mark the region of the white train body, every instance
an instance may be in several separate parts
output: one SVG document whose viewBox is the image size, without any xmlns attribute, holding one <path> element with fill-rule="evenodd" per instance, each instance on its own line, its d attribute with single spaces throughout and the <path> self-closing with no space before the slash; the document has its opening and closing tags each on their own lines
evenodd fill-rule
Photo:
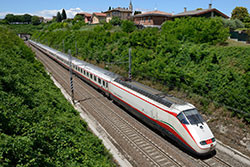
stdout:
<svg viewBox="0 0 250 167">
<path fill-rule="evenodd" d="M 73 58 L 72 61 L 72 68 L 75 74 L 77 75 L 96 88 L 101 90 L 108 96 L 126 108 L 130 112 L 137 117 L 152 127 L 158 130 L 163 134 L 171 138 L 190 151 L 197 154 L 205 154 L 209 153 L 215 149 L 216 141 L 210 129 L 207 124 L 202 118 L 196 109 L 192 104 L 183 101 L 141 84 L 137 82 L 123 80 L 121 76 L 108 71 L 83 61 Z M 46 46 L 33 41 L 29 41 L 32 45 L 38 48 L 66 68 L 69 69 L 69 56 Z"/>
</svg>

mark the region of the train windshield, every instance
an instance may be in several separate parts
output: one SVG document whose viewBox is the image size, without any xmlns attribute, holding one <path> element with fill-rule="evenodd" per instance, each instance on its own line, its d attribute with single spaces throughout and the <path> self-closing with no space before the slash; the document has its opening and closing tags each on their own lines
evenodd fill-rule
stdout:
<svg viewBox="0 0 250 167">
<path fill-rule="evenodd" d="M 183 113 L 182 111 L 181 113 L 177 115 L 177 117 L 182 124 L 189 124 L 184 114 Z"/>
<path fill-rule="evenodd" d="M 192 125 L 196 124 L 197 126 L 199 123 L 203 124 L 204 120 L 197 110 L 195 109 L 191 109 L 189 110 L 183 111 L 185 115 L 189 121 Z"/>
</svg>

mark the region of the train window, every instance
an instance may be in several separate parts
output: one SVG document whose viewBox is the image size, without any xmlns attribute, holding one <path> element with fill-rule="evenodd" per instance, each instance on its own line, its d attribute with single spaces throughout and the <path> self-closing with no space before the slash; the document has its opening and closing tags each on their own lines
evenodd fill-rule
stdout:
<svg viewBox="0 0 250 167">
<path fill-rule="evenodd" d="M 90 76 L 91 80 L 93 76 L 91 73 Z"/>
<path fill-rule="evenodd" d="M 195 109 L 192 109 L 184 111 L 184 113 L 187 118 L 192 125 L 196 124 L 197 126 L 199 123 L 203 124 L 204 120 L 197 110 Z"/>
<path fill-rule="evenodd" d="M 87 71 L 87 75 L 89 78 L 89 73 Z"/>
<path fill-rule="evenodd" d="M 105 81 L 103 81 L 103 86 L 105 86 Z"/>
<path fill-rule="evenodd" d="M 96 81 L 96 76 L 94 76 L 94 81 Z"/>
<path fill-rule="evenodd" d="M 84 75 L 86 75 L 85 69 L 84 71 Z"/>
<path fill-rule="evenodd" d="M 106 82 L 106 88 L 108 88 L 108 82 Z"/>
<path fill-rule="evenodd" d="M 82 69 L 80 69 L 81 74 L 82 73 Z"/>
<path fill-rule="evenodd" d="M 184 112 L 182 112 L 178 114 L 177 117 L 182 124 L 189 124 L 186 118 L 183 113 Z"/>
<path fill-rule="evenodd" d="M 101 84 L 101 80 L 102 79 L 98 78 L 98 83 Z"/>
</svg>

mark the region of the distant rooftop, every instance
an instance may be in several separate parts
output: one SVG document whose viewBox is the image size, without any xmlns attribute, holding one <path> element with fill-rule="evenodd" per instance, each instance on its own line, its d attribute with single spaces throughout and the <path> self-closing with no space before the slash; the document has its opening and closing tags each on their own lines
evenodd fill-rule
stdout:
<svg viewBox="0 0 250 167">
<path fill-rule="evenodd" d="M 226 18 L 230 18 L 228 16 L 215 8 L 212 8 L 212 4 L 209 4 L 209 8 L 207 9 L 199 9 L 187 11 L 187 8 L 184 8 L 184 12 L 183 12 L 173 15 L 173 17 L 177 17 L 190 16 L 198 16 L 211 12 L 215 12 L 222 16 Z"/>
<path fill-rule="evenodd" d="M 100 17 L 106 17 L 106 14 L 104 13 L 99 13 L 95 12 L 92 14 Z"/>
<path fill-rule="evenodd" d="M 156 11 L 151 11 L 140 14 L 135 15 L 134 17 L 138 17 L 153 16 L 163 16 L 170 17 L 173 15 L 171 13 L 161 12 L 163 11 L 154 10 Z"/>
<path fill-rule="evenodd" d="M 77 13 L 77 15 L 85 15 L 85 17 L 91 17 L 92 15 L 92 14 L 85 12 L 79 12 L 81 13 Z"/>
</svg>

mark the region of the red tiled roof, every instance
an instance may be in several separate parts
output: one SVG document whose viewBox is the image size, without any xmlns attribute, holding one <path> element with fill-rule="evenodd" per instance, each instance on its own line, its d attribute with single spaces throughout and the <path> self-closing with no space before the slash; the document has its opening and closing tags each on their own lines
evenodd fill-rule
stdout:
<svg viewBox="0 0 250 167">
<path fill-rule="evenodd" d="M 156 11 L 151 11 L 140 14 L 135 15 L 134 17 L 138 17 L 153 16 L 165 16 L 170 17 L 173 15 L 171 13 L 161 12 L 163 11 L 154 10 Z"/>
<path fill-rule="evenodd" d="M 84 15 L 86 17 L 91 17 L 91 14 L 86 12 L 79 12 L 81 13 L 77 13 L 77 15 Z"/>
<path fill-rule="evenodd" d="M 104 13 L 99 13 L 95 12 L 92 14 L 100 17 L 106 17 L 106 14 Z"/>
<path fill-rule="evenodd" d="M 211 12 L 213 11 L 218 13 L 224 17 L 226 18 L 230 18 L 229 17 L 215 8 L 211 8 L 213 9 L 208 9 L 196 10 L 188 11 L 180 13 L 173 15 L 173 17 L 187 16 L 191 16 L 198 15 L 196 16 Z"/>
</svg>

